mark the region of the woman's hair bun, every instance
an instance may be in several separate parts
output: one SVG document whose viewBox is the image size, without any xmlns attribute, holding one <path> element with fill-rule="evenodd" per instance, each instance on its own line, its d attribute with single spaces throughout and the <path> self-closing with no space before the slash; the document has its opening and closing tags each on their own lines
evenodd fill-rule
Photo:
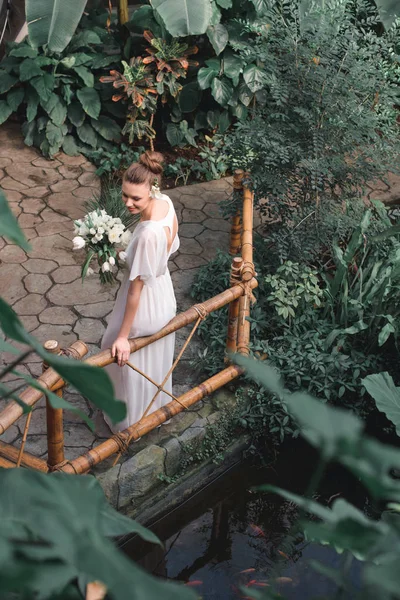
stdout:
<svg viewBox="0 0 400 600">
<path fill-rule="evenodd" d="M 164 157 L 161 153 L 152 151 L 145 151 L 139 158 L 139 163 L 145 167 L 155 175 L 161 175 L 163 168 Z"/>
</svg>

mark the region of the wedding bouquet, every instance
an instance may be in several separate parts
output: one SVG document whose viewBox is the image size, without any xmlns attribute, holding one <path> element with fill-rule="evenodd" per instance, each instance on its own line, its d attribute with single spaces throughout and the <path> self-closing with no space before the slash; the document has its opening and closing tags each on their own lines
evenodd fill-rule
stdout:
<svg viewBox="0 0 400 600">
<path fill-rule="evenodd" d="M 73 249 L 76 250 L 87 248 L 86 258 L 82 267 L 82 281 L 84 281 L 85 276 L 93 274 L 94 270 L 90 266 L 91 261 L 97 259 L 99 267 L 100 282 L 104 284 L 113 282 L 117 271 L 121 263 L 125 262 L 126 254 L 124 250 L 128 245 L 132 234 L 122 222 L 121 218 L 111 216 L 103 209 L 98 208 L 84 216 L 84 219 L 74 220 L 76 237 L 73 238 Z M 116 248 L 120 249 L 119 253 Z"/>
</svg>

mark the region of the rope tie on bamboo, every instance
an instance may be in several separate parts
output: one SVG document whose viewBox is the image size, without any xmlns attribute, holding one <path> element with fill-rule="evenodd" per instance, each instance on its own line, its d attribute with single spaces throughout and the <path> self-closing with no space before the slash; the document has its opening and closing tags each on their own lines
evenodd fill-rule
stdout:
<svg viewBox="0 0 400 600">
<path fill-rule="evenodd" d="M 174 400 L 185 410 L 186 406 L 181 403 L 178 398 L 163 388 L 165 385 L 172 373 L 174 371 L 200 323 L 209 315 L 205 305 L 200 303 L 191 307 L 196 311 L 199 316 L 192 330 L 174 362 L 161 384 L 159 384 L 154 381 L 147 375 L 130 362 L 129 361 L 125 364 L 144 377 L 158 389 L 137 424 L 137 430 L 145 416 L 146 417 L 158 396 L 162 391 Z M 114 438 L 119 446 L 119 450 L 112 466 L 115 466 L 123 453 L 127 451 L 134 434 L 131 434 L 126 441 L 119 438 L 119 442 L 114 436 Z"/>
<path fill-rule="evenodd" d="M 71 467 L 77 476 L 79 473 L 76 469 L 72 461 L 68 460 L 65 460 L 52 467 L 51 468 L 51 472 L 62 472 L 64 467 L 67 465 Z"/>
</svg>

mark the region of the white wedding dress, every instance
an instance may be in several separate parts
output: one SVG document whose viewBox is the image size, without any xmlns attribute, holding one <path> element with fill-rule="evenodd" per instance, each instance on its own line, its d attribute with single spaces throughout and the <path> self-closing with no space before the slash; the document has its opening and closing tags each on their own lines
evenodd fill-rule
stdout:
<svg viewBox="0 0 400 600">
<path fill-rule="evenodd" d="M 167 237 L 164 227 L 169 227 L 172 237 L 174 229 L 175 211 L 172 200 L 167 196 L 157 191 L 156 200 L 167 201 L 169 208 L 166 216 L 161 220 L 156 221 L 150 220 L 140 222 L 136 227 L 129 245 L 126 250 L 127 255 L 126 262 L 128 268 L 122 283 L 105 333 L 101 345 L 102 349 L 110 348 L 118 336 L 124 316 L 128 291 L 130 282 L 139 276 L 144 283 L 141 293 L 138 308 L 128 337 L 140 337 L 154 334 L 167 324 L 176 314 L 176 301 L 168 265 L 169 257 L 179 248 L 179 238 L 177 232 L 168 251 Z M 120 431 L 139 421 L 157 391 L 156 387 L 141 375 L 126 365 L 121 367 L 114 363 L 106 367 L 115 389 L 115 397 L 125 402 L 127 406 L 126 418 L 115 426 L 104 413 L 104 418 L 114 432 Z M 156 383 L 161 384 L 173 363 L 175 340 L 175 332 L 131 354 L 129 362 L 146 374 Z M 160 391 L 148 414 L 149 414 L 172 400 L 166 393 Z M 172 376 L 163 387 L 172 394 Z"/>
</svg>

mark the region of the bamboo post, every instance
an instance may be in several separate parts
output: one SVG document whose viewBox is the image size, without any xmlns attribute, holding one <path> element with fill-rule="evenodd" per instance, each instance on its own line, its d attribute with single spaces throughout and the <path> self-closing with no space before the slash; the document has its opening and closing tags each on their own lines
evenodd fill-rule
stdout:
<svg viewBox="0 0 400 600">
<path fill-rule="evenodd" d="M 237 352 L 238 316 L 239 318 L 239 297 L 229 304 L 227 337 L 226 350 L 228 354 Z M 230 284 L 233 287 L 241 281 L 241 272 L 243 263 L 243 259 L 239 257 L 235 257 L 232 261 L 231 269 Z"/>
<path fill-rule="evenodd" d="M 15 401 L 11 401 L 0 413 L 0 436 L 16 421 L 24 414 L 23 407 Z M 48 368 L 37 380 L 42 387 L 49 390 L 57 389 L 64 386 L 64 382 L 55 370 Z M 27 387 L 19 396 L 23 403 L 33 407 L 43 395 L 41 391 L 35 388 Z M 64 354 L 78 360 L 82 358 L 88 351 L 86 344 L 81 341 L 75 341 L 68 349 L 64 351 Z M 59 383 L 59 386 L 55 386 Z"/>
<path fill-rule="evenodd" d="M 233 256 L 239 254 L 241 246 L 241 237 L 242 221 L 241 212 L 239 208 L 236 213 L 232 218 L 231 230 L 230 235 L 230 246 L 229 253 Z M 235 171 L 233 179 L 233 186 L 235 191 L 241 191 L 243 188 L 242 179 L 243 181 L 244 174 L 243 170 L 239 169 Z"/>
<path fill-rule="evenodd" d="M 83 455 L 71 461 L 58 469 L 60 471 L 72 474 L 79 474 L 88 472 L 96 465 L 108 458 L 114 454 L 125 450 L 129 443 L 145 435 L 175 415 L 188 408 L 206 396 L 240 376 L 245 371 L 237 365 L 230 365 L 230 366 L 177 398 L 177 400 L 173 400 L 123 431 L 114 435 Z"/>
<path fill-rule="evenodd" d="M 65 460 L 64 451 L 63 411 L 62 409 L 56 409 L 52 407 L 47 397 L 46 400 L 47 439 L 48 455 L 47 462 L 49 469 Z M 62 351 L 57 341 L 53 340 L 50 340 L 44 343 L 44 348 L 51 354 L 61 355 Z M 54 392 L 60 397 L 62 397 L 63 390 L 62 388 Z M 43 371 L 47 370 L 48 364 L 43 361 Z"/>
<path fill-rule="evenodd" d="M 251 291 L 250 283 L 253 279 L 255 274 L 253 260 L 253 194 L 248 185 L 245 185 L 243 191 L 243 217 L 242 240 L 241 248 L 243 263 L 241 277 L 245 292 L 239 301 L 238 335 L 237 336 L 237 352 L 245 355 L 249 355 L 250 327 L 250 323 L 248 320 L 250 313 L 250 300 L 252 296 Z"/>
<path fill-rule="evenodd" d="M 118 13 L 119 21 L 120 25 L 124 25 L 129 20 L 128 1 L 129 0 L 119 0 L 118 3 Z"/>
</svg>

